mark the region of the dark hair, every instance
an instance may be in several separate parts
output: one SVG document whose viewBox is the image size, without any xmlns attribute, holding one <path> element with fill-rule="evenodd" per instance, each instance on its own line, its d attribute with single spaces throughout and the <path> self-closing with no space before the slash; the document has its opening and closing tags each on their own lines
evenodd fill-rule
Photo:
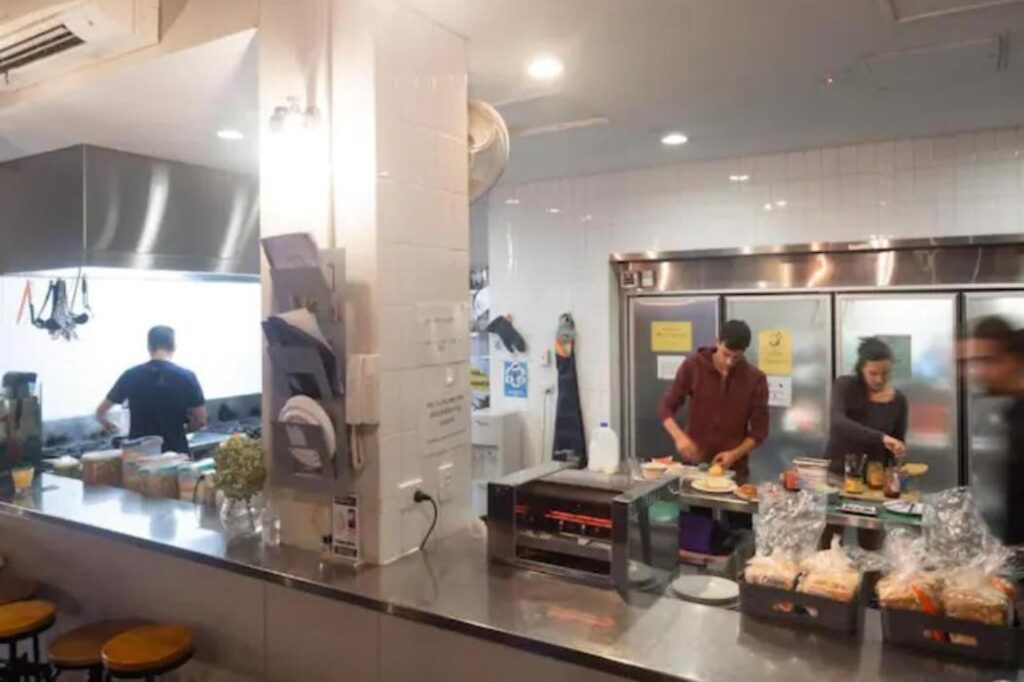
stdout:
<svg viewBox="0 0 1024 682">
<path fill-rule="evenodd" d="M 746 351 L 750 344 L 752 335 L 750 327 L 744 322 L 740 320 L 729 320 L 722 325 L 719 336 L 719 341 L 723 343 L 729 350 L 736 351 Z"/>
<path fill-rule="evenodd" d="M 864 366 L 867 362 L 891 361 L 893 357 L 892 351 L 888 344 L 876 337 L 869 337 L 863 339 L 858 347 L 857 354 L 856 372 L 860 377 Z"/>
<path fill-rule="evenodd" d="M 1014 355 L 1018 362 L 1024 362 L 1024 329 L 1018 329 L 1012 333 L 1012 334 L 1007 345 L 1007 350 Z"/>
<path fill-rule="evenodd" d="M 980 319 L 975 323 L 970 337 L 977 339 L 994 342 L 998 344 L 1002 350 L 1008 349 L 1011 344 L 1014 335 L 1014 331 L 1012 327 L 1006 319 L 997 315 L 991 315 Z"/>
<path fill-rule="evenodd" d="M 158 350 L 164 350 L 173 351 L 175 348 L 175 332 L 173 328 L 161 325 L 152 327 L 148 333 L 148 347 L 151 352 Z"/>
</svg>

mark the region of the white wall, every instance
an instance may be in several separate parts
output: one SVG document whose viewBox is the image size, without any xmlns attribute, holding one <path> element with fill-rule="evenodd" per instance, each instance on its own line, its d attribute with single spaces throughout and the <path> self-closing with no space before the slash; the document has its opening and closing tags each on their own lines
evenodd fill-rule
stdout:
<svg viewBox="0 0 1024 682">
<path fill-rule="evenodd" d="M 44 396 L 44 421 L 90 415 L 124 369 L 148 359 L 146 335 L 149 328 L 162 323 L 176 329 L 179 351 L 175 360 L 196 372 L 208 399 L 261 392 L 260 290 L 257 282 L 204 282 L 175 279 L 157 279 L 139 270 L 122 275 L 93 278 L 88 281 L 93 318 L 78 330 L 78 341 L 51 340 L 47 332 L 30 326 L 27 308 L 21 325 L 15 324 L 26 279 L 12 276 L 0 277 L 0 371 L 33 371 L 39 374 Z M 36 307 L 41 305 L 47 289 L 47 278 L 31 278 Z"/>
<path fill-rule="evenodd" d="M 490 196 L 489 247 L 493 315 L 510 313 L 530 345 L 530 390 L 528 399 L 510 399 L 502 396 L 502 353 L 492 354 L 492 405 L 526 411 L 525 460 L 531 464 L 550 454 L 554 396 L 549 399 L 546 421 L 544 387 L 556 384 L 554 368 L 541 366 L 540 354 L 552 346 L 559 313 L 572 311 L 581 337 L 577 349 L 585 423 L 588 430 L 611 415 L 613 401 L 610 351 L 612 296 L 608 263 L 611 252 L 682 250 L 826 241 L 856 241 L 876 235 L 895 237 L 1010 233 L 1024 231 L 1024 128 L 816 149 L 498 187 Z M 748 183 L 731 182 L 729 175 L 749 174 Z"/>
</svg>

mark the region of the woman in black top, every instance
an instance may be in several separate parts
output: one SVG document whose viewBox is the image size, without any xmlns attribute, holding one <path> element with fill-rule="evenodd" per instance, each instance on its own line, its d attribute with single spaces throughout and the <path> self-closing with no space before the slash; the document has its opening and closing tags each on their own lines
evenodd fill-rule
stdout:
<svg viewBox="0 0 1024 682">
<path fill-rule="evenodd" d="M 825 455 L 830 461 L 830 472 L 842 476 L 846 454 L 865 454 L 868 461 L 880 461 L 885 465 L 893 458 L 902 459 L 906 453 L 905 441 L 908 422 L 908 405 L 905 396 L 890 384 L 892 353 L 888 345 L 873 336 L 862 341 L 858 349 L 858 358 L 855 374 L 838 377 L 833 388 L 830 432 Z"/>
</svg>

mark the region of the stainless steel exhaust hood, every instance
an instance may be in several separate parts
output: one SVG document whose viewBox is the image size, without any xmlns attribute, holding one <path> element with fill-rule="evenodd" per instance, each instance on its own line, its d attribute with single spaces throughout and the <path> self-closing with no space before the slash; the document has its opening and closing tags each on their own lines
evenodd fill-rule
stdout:
<svg viewBox="0 0 1024 682">
<path fill-rule="evenodd" d="M 0 163 L 0 274 L 37 272 L 73 268 L 124 268 L 232 275 L 257 275 L 259 270 L 258 223 L 258 182 L 250 176 L 84 145 Z"/>
</svg>

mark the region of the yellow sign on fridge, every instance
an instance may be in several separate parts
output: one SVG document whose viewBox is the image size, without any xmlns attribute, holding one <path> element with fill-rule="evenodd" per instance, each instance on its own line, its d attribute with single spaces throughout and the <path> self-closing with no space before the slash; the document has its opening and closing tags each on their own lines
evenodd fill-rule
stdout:
<svg viewBox="0 0 1024 682">
<path fill-rule="evenodd" d="M 653 321 L 651 325 L 651 350 L 656 353 L 687 353 L 692 351 L 692 323 L 688 321 Z"/>
<path fill-rule="evenodd" d="M 758 358 L 759 368 L 768 375 L 787 376 L 792 373 L 792 340 L 789 330 L 763 330 L 758 333 L 759 351 Z"/>
</svg>

